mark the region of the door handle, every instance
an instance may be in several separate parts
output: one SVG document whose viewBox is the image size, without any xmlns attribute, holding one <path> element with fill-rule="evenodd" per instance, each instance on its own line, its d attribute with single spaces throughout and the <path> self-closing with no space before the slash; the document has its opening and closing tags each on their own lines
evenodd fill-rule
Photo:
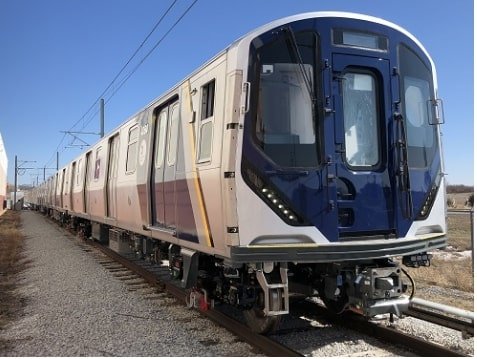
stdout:
<svg viewBox="0 0 477 359">
<path fill-rule="evenodd" d="M 243 85 L 242 91 L 243 91 L 245 98 L 242 107 L 242 114 L 246 114 L 249 110 L 250 106 L 250 89 L 251 85 L 250 82 L 244 82 Z"/>
</svg>

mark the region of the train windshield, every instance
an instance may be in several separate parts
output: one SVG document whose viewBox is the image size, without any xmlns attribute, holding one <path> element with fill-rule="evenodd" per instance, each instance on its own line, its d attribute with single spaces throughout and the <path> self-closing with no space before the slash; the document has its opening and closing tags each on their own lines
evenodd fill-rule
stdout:
<svg viewBox="0 0 477 359">
<path fill-rule="evenodd" d="M 432 73 L 417 55 L 405 46 L 400 46 L 399 57 L 401 81 L 401 94 L 403 114 L 406 121 L 406 128 L 408 152 L 408 159 L 409 167 L 414 168 L 425 168 L 430 166 L 433 158 L 437 149 L 437 128 L 431 124 L 436 122 L 434 118 L 435 112 L 432 106 L 433 100 Z"/>
<path fill-rule="evenodd" d="M 314 85 L 317 39 L 313 32 L 302 32 L 295 34 L 278 34 L 275 40 L 257 49 L 256 75 L 258 86 L 255 90 L 254 101 L 256 105 L 255 132 L 256 138 L 264 153 L 278 165 L 285 167 L 314 167 L 318 165 L 317 138 L 314 118 Z"/>
</svg>

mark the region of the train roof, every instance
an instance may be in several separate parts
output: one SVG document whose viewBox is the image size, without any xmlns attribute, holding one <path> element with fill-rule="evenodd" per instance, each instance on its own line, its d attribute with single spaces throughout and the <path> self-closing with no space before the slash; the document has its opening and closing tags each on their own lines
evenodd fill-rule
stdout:
<svg viewBox="0 0 477 359">
<path fill-rule="evenodd" d="M 320 11 L 316 12 L 310 12 L 293 15 L 275 20 L 252 30 L 248 33 L 233 42 L 228 46 L 203 64 L 185 77 L 179 81 L 158 97 L 154 99 L 146 106 L 129 118 L 132 118 L 152 105 L 165 95 L 172 91 L 185 81 L 199 72 L 210 63 L 224 54 L 236 48 L 246 47 L 245 53 L 248 53 L 248 48 L 250 41 L 261 34 L 279 26 L 288 23 L 311 18 L 324 18 L 329 17 L 355 19 L 367 21 L 387 26 L 400 32 L 412 40 L 423 52 L 429 59 L 431 63 L 433 72 L 434 72 L 434 64 L 432 59 L 427 51 L 419 40 L 413 35 L 402 27 L 384 19 L 368 15 L 350 12 L 330 11 Z"/>
<path fill-rule="evenodd" d="M 384 19 L 368 15 L 358 13 L 334 11 L 320 11 L 316 12 L 310 12 L 293 15 L 275 20 L 252 30 L 248 33 L 233 42 L 228 46 L 172 86 L 166 91 L 154 99 L 140 110 L 128 118 L 131 119 L 154 104 L 164 96 L 172 91 L 204 68 L 216 59 L 226 53 L 236 48 L 247 48 L 242 50 L 248 53 L 248 47 L 251 40 L 263 33 L 284 24 L 301 20 L 313 18 L 324 18 L 329 17 L 355 19 L 367 21 L 386 26 L 400 32 L 412 40 L 423 52 L 428 58 L 431 63 L 435 85 L 437 86 L 434 63 L 431 57 L 423 45 L 416 37 L 406 30 L 398 25 Z"/>
<path fill-rule="evenodd" d="M 420 41 L 412 34 L 400 26 L 384 19 L 368 15 L 358 13 L 334 11 L 321 11 L 317 12 L 310 12 L 293 15 L 275 20 L 257 28 L 251 31 L 234 42 L 228 47 L 238 46 L 243 42 L 247 43 L 254 38 L 263 33 L 284 24 L 301 20 L 313 18 L 325 18 L 329 17 L 353 19 L 361 20 L 383 25 L 400 32 L 409 38 L 419 46 L 419 47 L 432 62 L 430 55 Z"/>
<path fill-rule="evenodd" d="M 335 11 L 319 11 L 317 12 L 310 12 L 293 15 L 275 20 L 257 28 L 251 31 L 231 44 L 225 51 L 229 50 L 234 47 L 239 47 L 244 46 L 248 48 L 250 41 L 261 34 L 266 32 L 281 25 L 301 20 L 313 18 L 330 18 L 328 17 L 351 19 L 361 20 L 383 25 L 400 32 L 414 42 L 422 51 L 428 59 L 430 61 L 434 85 L 436 92 L 438 87 L 436 71 L 434 61 L 424 46 L 415 36 L 405 29 L 396 24 L 378 17 L 358 13 Z"/>
</svg>

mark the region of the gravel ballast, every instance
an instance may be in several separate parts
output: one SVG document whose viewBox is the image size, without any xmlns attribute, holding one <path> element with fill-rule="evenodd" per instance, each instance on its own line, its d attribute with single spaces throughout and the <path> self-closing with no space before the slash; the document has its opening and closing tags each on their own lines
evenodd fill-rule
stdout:
<svg viewBox="0 0 477 359">
<path fill-rule="evenodd" d="M 250 346 L 197 313 L 177 304 L 167 295 L 153 295 L 152 301 L 145 292 L 129 291 L 126 284 L 116 278 L 97 262 L 91 254 L 85 252 L 74 242 L 78 240 L 50 223 L 41 215 L 27 211 L 22 213 L 23 231 L 26 237 L 25 254 L 32 262 L 29 268 L 22 273 L 17 294 L 28 301 L 23 315 L 0 334 L 1 339 L 6 340 L 11 344 L 11 348 L 0 356 L 252 356 L 256 355 Z"/>
</svg>

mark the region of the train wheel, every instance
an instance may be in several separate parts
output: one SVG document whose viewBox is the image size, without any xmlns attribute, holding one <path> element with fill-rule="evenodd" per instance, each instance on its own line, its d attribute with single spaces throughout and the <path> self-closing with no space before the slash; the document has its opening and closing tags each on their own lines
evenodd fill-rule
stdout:
<svg viewBox="0 0 477 359">
<path fill-rule="evenodd" d="M 263 291 L 260 296 L 260 299 L 258 304 L 252 308 L 243 312 L 246 323 L 251 329 L 253 332 L 263 334 L 277 330 L 280 323 L 281 316 L 265 316 L 263 311 L 264 307 L 263 303 L 264 301 Z M 280 310 L 280 299 L 277 292 L 272 292 L 271 310 L 274 311 Z"/>
<path fill-rule="evenodd" d="M 347 309 L 348 305 L 348 301 L 341 298 L 337 300 L 332 300 L 325 298 L 321 298 L 327 309 L 335 314 L 341 314 Z"/>
<path fill-rule="evenodd" d="M 320 298 L 323 302 L 328 310 L 334 313 L 335 314 L 341 314 L 347 309 L 348 305 L 348 298 L 344 291 L 340 293 L 340 295 L 335 299 L 331 299 L 326 297 L 323 285 L 319 285 L 321 286 L 318 289 L 319 295 L 320 293 Z"/>
</svg>

